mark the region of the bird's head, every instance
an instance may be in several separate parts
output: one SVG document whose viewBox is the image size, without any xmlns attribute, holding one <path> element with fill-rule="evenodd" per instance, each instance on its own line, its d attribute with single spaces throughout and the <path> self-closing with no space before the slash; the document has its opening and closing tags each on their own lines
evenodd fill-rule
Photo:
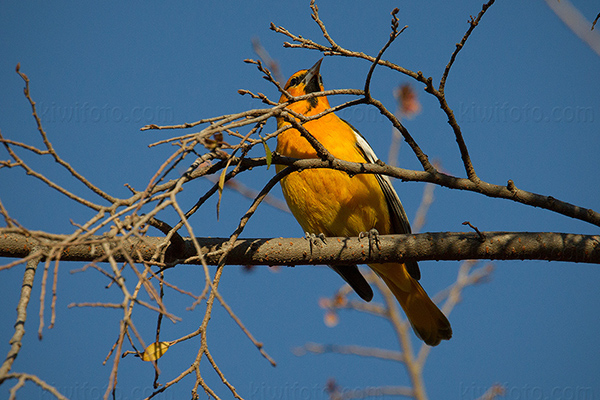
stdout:
<svg viewBox="0 0 600 400">
<path fill-rule="evenodd" d="M 322 60 L 321 58 L 317 63 L 307 70 L 301 70 L 293 74 L 289 79 L 284 87 L 287 92 L 296 97 L 315 92 L 319 92 L 324 90 L 321 76 L 319 71 Z M 326 96 L 320 96 L 297 102 L 288 107 L 293 110 L 308 116 L 316 114 L 330 107 Z M 279 101 L 281 103 L 288 101 L 287 95 L 282 95 Z"/>
</svg>

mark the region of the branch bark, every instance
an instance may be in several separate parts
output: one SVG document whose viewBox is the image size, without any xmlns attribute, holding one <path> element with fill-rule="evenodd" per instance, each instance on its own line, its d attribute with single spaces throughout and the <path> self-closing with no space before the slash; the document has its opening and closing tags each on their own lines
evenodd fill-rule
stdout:
<svg viewBox="0 0 600 400">
<path fill-rule="evenodd" d="M 600 236 L 550 232 L 430 232 L 421 234 L 389 235 L 379 235 L 377 246 L 369 247 L 369 239 L 352 237 L 328 237 L 325 241 L 300 238 L 259 238 L 237 239 L 229 249 L 229 238 L 196 238 L 207 265 L 217 265 L 226 248 L 228 252 L 225 265 L 330 265 L 378 263 L 407 259 L 422 260 L 456 260 L 477 259 L 500 260 L 546 260 L 600 264 Z M 163 237 L 144 237 L 140 239 L 130 238 L 128 244 L 115 242 L 121 246 L 110 255 L 117 263 L 133 259 L 139 261 L 140 256 L 146 261 L 150 261 L 158 246 L 165 242 Z M 94 236 L 87 242 L 68 246 L 62 241 L 62 253 L 58 255 L 62 261 L 90 261 L 102 262 L 109 256 L 98 242 L 108 239 L 101 236 Z M 18 233 L 6 233 L 0 239 L 0 257 L 25 257 L 36 244 L 51 248 L 52 244 L 48 239 L 41 243 L 37 239 Z M 199 264 L 195 246 L 190 238 L 184 238 L 185 246 L 175 260 L 171 260 L 170 266 L 181 263 Z"/>
</svg>

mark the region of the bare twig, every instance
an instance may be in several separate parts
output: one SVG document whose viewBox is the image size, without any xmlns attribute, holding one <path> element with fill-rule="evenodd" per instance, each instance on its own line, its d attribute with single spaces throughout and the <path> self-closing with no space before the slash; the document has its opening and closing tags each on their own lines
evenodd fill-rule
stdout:
<svg viewBox="0 0 600 400">
<path fill-rule="evenodd" d="M 498 397 L 504 397 L 504 396 L 506 392 L 505 388 L 501 385 L 499 384 L 494 384 L 480 397 L 476 400 L 493 400 Z"/>
<path fill-rule="evenodd" d="M 574 33 L 598 55 L 600 55 L 600 35 L 597 31 L 590 29 L 590 24 L 593 28 L 600 15 L 600 13 L 592 24 L 569 0 L 546 0 L 546 3 L 549 7 L 563 22 L 570 30 Z"/>
<path fill-rule="evenodd" d="M 24 373 L 9 373 L 6 377 L 6 379 L 18 379 L 19 383 L 11 389 L 11 397 L 8 399 L 11 400 L 16 399 L 16 393 L 18 389 L 24 385 L 26 381 L 30 381 L 39 386 L 41 389 L 46 391 L 59 400 L 68 400 L 68 398 L 63 395 L 59 392 L 57 388 L 49 384 L 35 375 Z"/>
<path fill-rule="evenodd" d="M 42 257 L 42 249 L 36 246 L 31 249 L 32 258 L 27 262 L 24 273 L 19 301 L 17 305 L 17 318 L 14 327 L 14 333 L 10 341 L 10 348 L 4 361 L 0 367 L 0 385 L 8 378 L 13 364 L 19 353 L 22 346 L 22 342 L 25 332 L 25 325 L 27 318 L 27 307 L 30 301 L 34 278 L 37 267 Z"/>
<path fill-rule="evenodd" d="M 24 93 L 32 108 L 33 116 L 35 120 L 40 134 L 47 149 L 47 153 L 53 156 L 54 160 L 78 180 L 95 193 L 112 204 L 117 200 L 98 188 L 98 187 L 90 183 L 84 176 L 80 174 L 57 154 L 49 140 L 47 135 L 42 126 L 39 116 L 37 115 L 36 104 L 33 100 L 30 94 L 29 79 L 24 73 L 20 72 L 20 65 L 18 64 L 15 71 L 21 76 L 25 83 Z M 84 205 L 89 202 L 83 202 Z"/>
<path fill-rule="evenodd" d="M 301 356 L 307 353 L 319 354 L 332 353 L 348 355 L 355 355 L 365 357 L 369 357 L 400 362 L 404 362 L 405 360 L 403 355 L 401 352 L 384 349 L 367 347 L 354 345 L 348 345 L 346 346 L 334 344 L 326 345 L 315 343 L 306 343 L 304 346 L 294 349 L 294 354 Z"/>
</svg>

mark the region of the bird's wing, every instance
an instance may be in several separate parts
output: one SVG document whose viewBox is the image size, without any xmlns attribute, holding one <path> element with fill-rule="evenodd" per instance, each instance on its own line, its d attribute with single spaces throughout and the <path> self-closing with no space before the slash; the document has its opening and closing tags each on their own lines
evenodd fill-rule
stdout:
<svg viewBox="0 0 600 400">
<path fill-rule="evenodd" d="M 373 296 L 373 292 L 370 286 L 360 272 L 357 265 L 330 265 L 330 268 L 340 275 L 360 297 L 364 300 L 368 302 L 372 300 Z"/>
<path fill-rule="evenodd" d="M 393 233 L 403 234 L 406 233 L 411 233 L 410 225 L 405 211 L 399 198 L 388 177 L 384 175 L 375 175 L 380 186 L 383 192 L 388 205 Z M 367 161 L 371 163 L 375 163 L 379 160 L 375 153 L 366 140 L 352 125 L 345 121 L 351 127 L 354 132 L 356 139 L 356 144 L 359 150 L 364 156 Z M 413 261 L 405 262 L 408 273 L 415 279 L 420 280 L 420 271 L 417 262 Z"/>
</svg>

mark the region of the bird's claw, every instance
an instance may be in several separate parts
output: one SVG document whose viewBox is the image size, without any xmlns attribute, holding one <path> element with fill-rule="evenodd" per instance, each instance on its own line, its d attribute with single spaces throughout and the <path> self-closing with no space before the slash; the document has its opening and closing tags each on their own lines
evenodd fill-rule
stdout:
<svg viewBox="0 0 600 400">
<path fill-rule="evenodd" d="M 305 232 L 305 239 L 309 241 L 311 254 L 313 249 L 313 245 L 316 245 L 321 246 L 326 243 L 326 238 L 324 234 L 322 233 L 316 235 L 313 233 Z"/>
<path fill-rule="evenodd" d="M 358 236 L 359 241 L 360 240 L 366 237 L 368 237 L 369 243 L 369 254 L 371 255 L 373 247 L 373 243 L 375 243 L 375 247 L 379 250 L 380 250 L 380 245 L 379 232 L 374 228 L 366 232 L 360 232 Z"/>
</svg>

